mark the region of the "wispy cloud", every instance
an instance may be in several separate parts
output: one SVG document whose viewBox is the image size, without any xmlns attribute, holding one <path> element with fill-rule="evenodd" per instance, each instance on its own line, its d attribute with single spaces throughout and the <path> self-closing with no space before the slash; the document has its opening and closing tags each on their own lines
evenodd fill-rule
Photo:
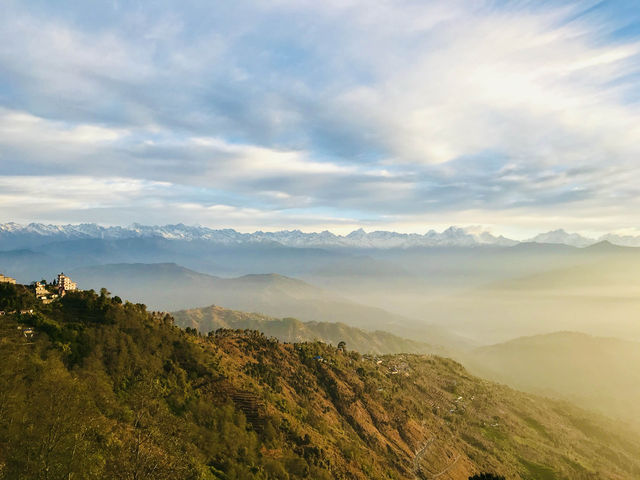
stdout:
<svg viewBox="0 0 640 480">
<path fill-rule="evenodd" d="M 639 74 L 640 38 L 629 25 L 639 20 L 609 7 L 563 2 L 366 2 L 359 0 L 332 2 L 280 1 L 256 3 L 163 2 L 152 10 L 113 2 L 90 6 L 84 2 L 69 2 L 66 7 L 6 0 L 0 26 L 0 162 L 5 181 L 16 175 L 11 192 L 3 190 L 0 212 L 8 221 L 22 201 L 21 215 L 38 221 L 43 213 L 30 202 L 34 195 L 27 178 L 93 180 L 91 188 L 71 194 L 77 204 L 49 203 L 52 215 L 64 221 L 87 220 L 89 209 L 95 221 L 126 223 L 147 216 L 165 216 L 166 220 L 242 226 L 242 211 L 267 225 L 292 226 L 313 217 L 315 224 L 397 226 L 420 231 L 449 217 L 457 223 L 506 225 L 539 223 L 539 228 L 582 226 L 588 218 L 602 222 L 602 230 L 637 225 L 640 140 Z M 120 184 L 114 178 L 147 191 L 109 203 Z"/>
</svg>

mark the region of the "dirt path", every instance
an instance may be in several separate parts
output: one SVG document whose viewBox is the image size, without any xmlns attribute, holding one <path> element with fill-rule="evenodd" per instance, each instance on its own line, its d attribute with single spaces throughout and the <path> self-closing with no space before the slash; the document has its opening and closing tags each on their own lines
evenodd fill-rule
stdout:
<svg viewBox="0 0 640 480">
<path fill-rule="evenodd" d="M 455 465 L 460 458 L 460 454 L 458 454 L 454 460 L 443 470 L 440 472 L 436 474 L 431 477 L 432 480 L 437 478 L 444 474 L 451 468 Z"/>
<path fill-rule="evenodd" d="M 413 460 L 413 472 L 416 479 L 419 480 L 422 478 L 419 476 L 420 470 L 420 463 L 422 459 L 426 453 L 428 448 L 433 442 L 436 438 L 434 436 L 430 437 L 416 453 Z"/>
</svg>

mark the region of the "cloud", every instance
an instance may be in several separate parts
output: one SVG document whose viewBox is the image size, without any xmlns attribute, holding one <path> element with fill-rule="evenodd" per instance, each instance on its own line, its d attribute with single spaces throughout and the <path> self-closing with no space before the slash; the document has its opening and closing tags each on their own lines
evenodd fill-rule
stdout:
<svg viewBox="0 0 640 480">
<path fill-rule="evenodd" d="M 415 225 L 456 217 L 457 223 L 522 222 L 539 221 L 541 228 L 556 227 L 549 211 L 568 224 L 578 216 L 596 219 L 614 218 L 625 228 L 637 221 L 637 159 L 640 152 L 639 70 L 640 38 L 626 33 L 629 21 L 604 8 L 556 2 L 418 2 L 406 0 L 372 3 L 361 0 L 316 2 L 282 0 L 258 4 L 240 1 L 213 7 L 207 2 L 160 2 L 154 10 L 116 3 L 87 6 L 85 2 L 69 2 L 66 8 L 7 1 L 0 29 L 0 159 L 3 175 L 22 179 L 3 198 L 17 206 L 20 185 L 26 206 L 31 195 L 26 178 L 90 178 L 96 183 L 84 193 L 99 222 L 101 210 L 125 223 L 174 205 L 172 216 L 189 215 L 197 223 L 219 221 L 227 207 L 273 224 L 304 220 L 305 215 L 341 225 L 345 223 Z M 108 202 L 111 178 L 129 179 L 155 200 L 135 206 Z M 54 202 L 60 217 L 72 221 L 83 207 Z M 24 206 L 21 211 L 37 220 L 42 210 Z M 13 211 L 2 204 L 0 212 L 6 217 Z M 82 190 L 72 196 L 82 204 Z M 241 214 L 226 217 L 242 222 Z"/>
<path fill-rule="evenodd" d="M 53 223 L 94 222 L 98 217 L 101 224 L 122 225 L 123 212 L 131 223 L 162 224 L 180 219 L 188 223 L 200 223 L 237 228 L 244 231 L 254 231 L 263 227 L 281 229 L 293 224 L 312 230 L 323 226 L 348 229 L 357 221 L 343 216 L 332 216 L 331 212 L 319 210 L 306 211 L 287 209 L 283 210 L 246 207 L 226 202 L 222 196 L 210 196 L 205 203 L 199 189 L 165 182 L 154 182 L 122 177 L 95 178 L 75 175 L 69 176 L 0 176 L 0 202 L 4 212 L 11 212 L 11 219 L 24 223 L 33 220 L 33 212 L 38 212 L 38 221 Z"/>
</svg>

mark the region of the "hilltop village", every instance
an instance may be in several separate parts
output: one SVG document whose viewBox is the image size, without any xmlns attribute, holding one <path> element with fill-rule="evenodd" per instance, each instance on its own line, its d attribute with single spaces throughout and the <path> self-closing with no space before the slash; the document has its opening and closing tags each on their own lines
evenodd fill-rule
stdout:
<svg viewBox="0 0 640 480">
<path fill-rule="evenodd" d="M 77 283 L 73 282 L 71 278 L 63 273 L 60 273 L 55 280 L 48 284 L 46 280 L 35 282 L 28 286 L 33 292 L 37 299 L 41 300 L 45 304 L 51 303 L 53 301 L 64 296 L 68 291 L 78 291 Z M 16 279 L 0 274 L 0 283 L 7 283 L 15 285 L 17 284 Z"/>
</svg>

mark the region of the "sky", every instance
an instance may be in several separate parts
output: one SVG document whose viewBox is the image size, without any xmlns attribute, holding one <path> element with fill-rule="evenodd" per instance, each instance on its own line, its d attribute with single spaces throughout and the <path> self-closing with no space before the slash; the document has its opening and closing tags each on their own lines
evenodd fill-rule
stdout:
<svg viewBox="0 0 640 480">
<path fill-rule="evenodd" d="M 640 233 L 640 8 L 635 1 L 437 1 L 382 0 L 164 1 L 62 1 L 0 0 L 0 222 L 97 223 L 108 225 L 186 223 L 246 231 L 297 228 L 307 231 L 331 230 L 339 234 L 358 228 L 420 232 L 455 225 L 476 225 L 517 238 L 559 227 L 592 235 L 607 232 Z"/>
</svg>

